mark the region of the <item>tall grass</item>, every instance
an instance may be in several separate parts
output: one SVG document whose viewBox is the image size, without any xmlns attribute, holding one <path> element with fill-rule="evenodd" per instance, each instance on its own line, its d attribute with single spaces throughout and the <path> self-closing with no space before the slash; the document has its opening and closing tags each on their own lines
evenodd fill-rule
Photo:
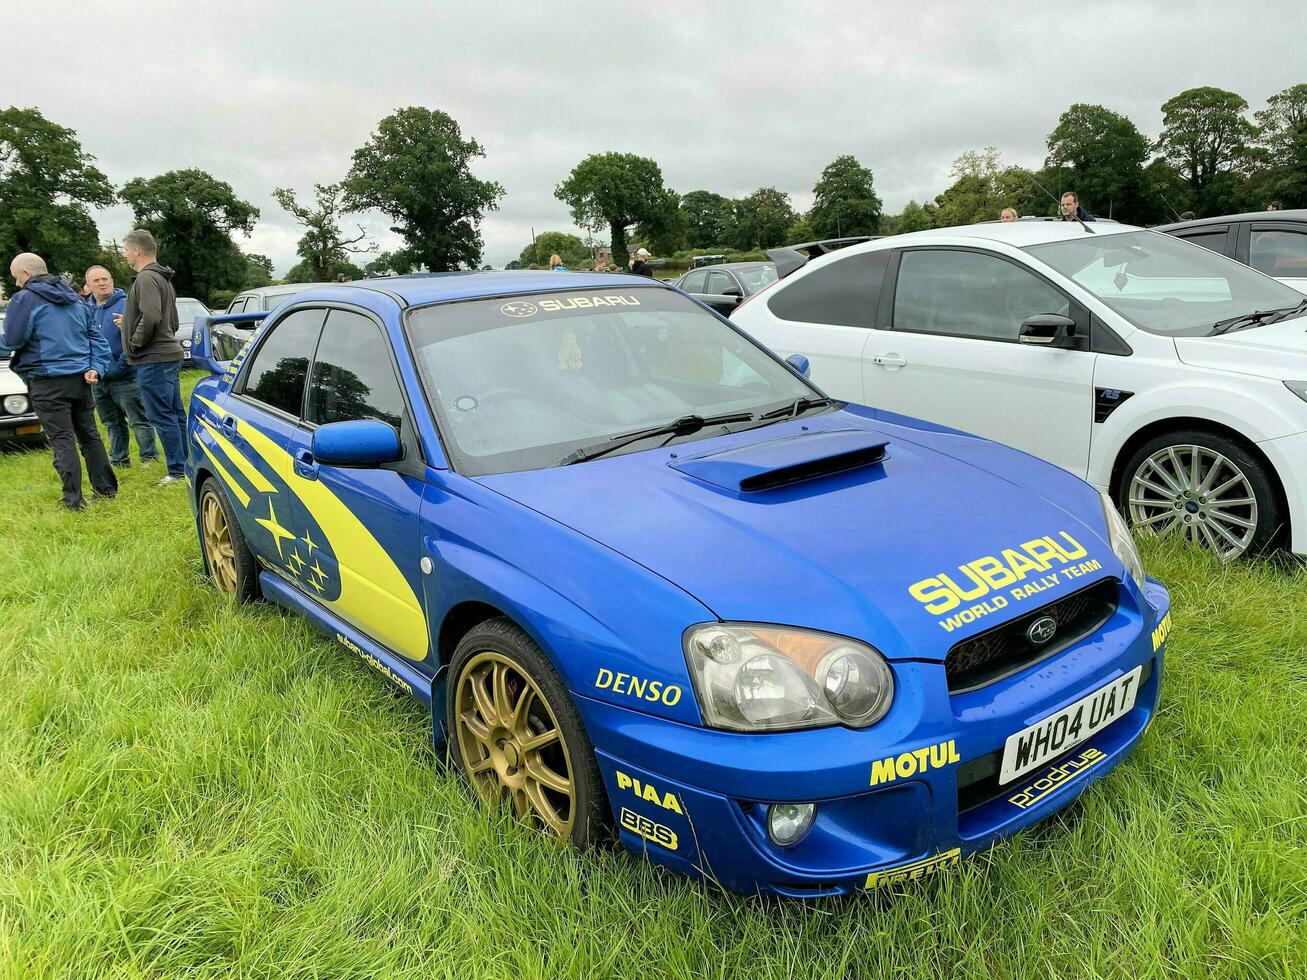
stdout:
<svg viewBox="0 0 1307 980">
<path fill-rule="evenodd" d="M 1292 561 L 1221 566 L 1183 547 L 1148 541 L 1146 562 L 1173 590 L 1177 626 L 1169 644 L 1163 708 L 1135 756 L 1061 816 L 921 887 L 812 905 L 761 901 L 718 892 L 613 851 L 561 852 L 504 816 L 473 804 L 461 780 L 432 758 L 427 717 L 309 625 L 268 606 L 239 607 L 218 597 L 203 581 L 195 537 L 181 487 L 155 488 L 161 469 L 126 472 L 119 497 L 78 514 L 62 512 L 48 454 L 0 456 L 0 975 L 10 977 L 883 977 L 1301 977 L 1307 974 L 1307 821 L 1307 575 Z"/>
</svg>

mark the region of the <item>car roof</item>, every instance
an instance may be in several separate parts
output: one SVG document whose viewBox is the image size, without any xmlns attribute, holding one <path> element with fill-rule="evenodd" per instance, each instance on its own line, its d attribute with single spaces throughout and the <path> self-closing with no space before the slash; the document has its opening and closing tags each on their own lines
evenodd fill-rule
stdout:
<svg viewBox="0 0 1307 980">
<path fill-rule="evenodd" d="M 831 257 L 860 252 L 947 239 L 969 239 L 986 242 L 1002 242 L 1019 248 L 1069 240 L 1080 240 L 1091 234 L 1078 222 L 1052 221 L 1039 221 L 992 222 L 930 229 L 881 238 L 828 253 Z M 1113 222 L 1088 222 L 1088 226 L 1095 235 L 1112 235 L 1147 230 L 1140 227 Z"/>
<path fill-rule="evenodd" d="M 526 293 L 565 291 L 575 289 L 601 289 L 614 290 L 653 286 L 667 289 L 660 281 L 641 276 L 600 273 L 538 271 L 534 270 L 506 270 L 485 272 L 430 273 L 362 280 L 341 284 L 324 284 L 349 289 L 360 289 L 385 292 L 409 307 L 440 302 Z"/>
<path fill-rule="evenodd" d="M 1307 221 L 1307 208 L 1301 209 L 1284 209 L 1273 211 L 1256 211 L 1237 214 L 1208 217 L 1156 226 L 1154 230 L 1168 232 L 1202 226 L 1222 224 L 1239 221 L 1295 221 L 1300 222 Z"/>
</svg>

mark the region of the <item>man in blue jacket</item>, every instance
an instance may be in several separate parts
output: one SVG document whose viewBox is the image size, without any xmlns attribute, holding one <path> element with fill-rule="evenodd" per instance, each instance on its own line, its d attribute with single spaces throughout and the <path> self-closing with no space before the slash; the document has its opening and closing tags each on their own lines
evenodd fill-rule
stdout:
<svg viewBox="0 0 1307 980">
<path fill-rule="evenodd" d="M 110 348 L 111 359 L 107 372 L 92 389 L 96 409 L 109 434 L 109 459 L 112 466 L 125 468 L 130 466 L 129 426 L 135 436 L 141 462 L 146 465 L 159 459 L 153 428 L 146 418 L 137 381 L 136 367 L 128 364 L 122 345 L 120 332 L 112 317 L 122 314 L 126 299 L 125 291 L 116 287 L 112 275 L 105 267 L 96 265 L 86 270 L 85 283 L 90 292 L 87 298 L 93 321 Z"/>
<path fill-rule="evenodd" d="M 30 400 L 53 448 L 54 466 L 63 483 L 63 506 L 78 511 L 86 506 L 82 493 L 82 468 L 77 451 L 80 446 L 94 492 L 101 497 L 115 497 L 118 485 L 94 420 L 91 389 L 107 371 L 111 353 L 80 296 L 61 278 L 49 275 L 44 259 L 32 253 L 21 253 L 12 260 L 9 271 L 19 288 L 7 307 L 3 331 L 4 344 L 15 350 L 9 366 L 27 383 Z"/>
</svg>

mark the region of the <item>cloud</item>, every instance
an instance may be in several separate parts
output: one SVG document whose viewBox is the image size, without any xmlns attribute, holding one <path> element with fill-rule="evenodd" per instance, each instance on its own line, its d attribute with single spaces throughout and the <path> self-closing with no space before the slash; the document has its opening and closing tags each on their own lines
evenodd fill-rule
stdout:
<svg viewBox="0 0 1307 980">
<path fill-rule="evenodd" d="M 380 118 L 402 105 L 441 107 L 487 149 L 474 171 L 504 184 L 507 196 L 483 224 L 487 262 L 513 259 L 534 230 L 576 230 L 553 188 L 585 154 L 613 149 L 649 155 L 660 163 L 669 187 L 742 195 L 760 186 L 777 186 L 806 207 L 822 167 L 840 153 L 852 153 L 872 169 L 888 210 L 941 192 L 953 159 L 964 150 L 995 144 L 1008 162 L 1037 165 L 1059 113 L 1074 102 L 1098 102 L 1128 115 L 1150 136 L 1160 128 L 1160 103 L 1187 87 L 1208 83 L 1236 90 L 1258 108 L 1269 95 L 1303 80 L 1298 37 L 1285 27 L 1302 19 L 1299 2 L 1264 2 L 1253 6 L 1128 2 L 1070 3 L 875 3 L 831 5 L 783 2 L 590 5 L 318 2 L 96 5 L 52 1 L 8 11 L 0 90 L 9 104 L 38 106 L 49 118 L 73 128 L 115 183 L 189 165 L 207 169 L 261 209 L 262 217 L 246 249 L 270 255 L 280 273 L 294 263 L 298 226 L 270 197 L 278 185 L 306 194 L 315 182 L 337 181 Z M 132 223 L 129 210 L 117 206 L 98 215 L 104 237 L 120 237 Z M 365 223 L 383 248 L 397 244 L 378 215 Z"/>
</svg>

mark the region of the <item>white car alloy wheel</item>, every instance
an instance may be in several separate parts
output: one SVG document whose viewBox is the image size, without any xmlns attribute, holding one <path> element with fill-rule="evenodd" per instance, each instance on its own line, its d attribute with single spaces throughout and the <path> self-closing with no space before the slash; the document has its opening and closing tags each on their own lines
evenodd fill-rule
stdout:
<svg viewBox="0 0 1307 980">
<path fill-rule="evenodd" d="M 1251 547 L 1258 525 L 1258 504 L 1251 480 L 1240 466 L 1224 455 L 1208 447 L 1189 444 L 1164 446 L 1144 459 L 1132 474 L 1128 495 L 1130 522 L 1136 528 L 1161 534 L 1178 532 L 1189 541 L 1210 548 L 1224 559 L 1237 558 Z"/>
</svg>

